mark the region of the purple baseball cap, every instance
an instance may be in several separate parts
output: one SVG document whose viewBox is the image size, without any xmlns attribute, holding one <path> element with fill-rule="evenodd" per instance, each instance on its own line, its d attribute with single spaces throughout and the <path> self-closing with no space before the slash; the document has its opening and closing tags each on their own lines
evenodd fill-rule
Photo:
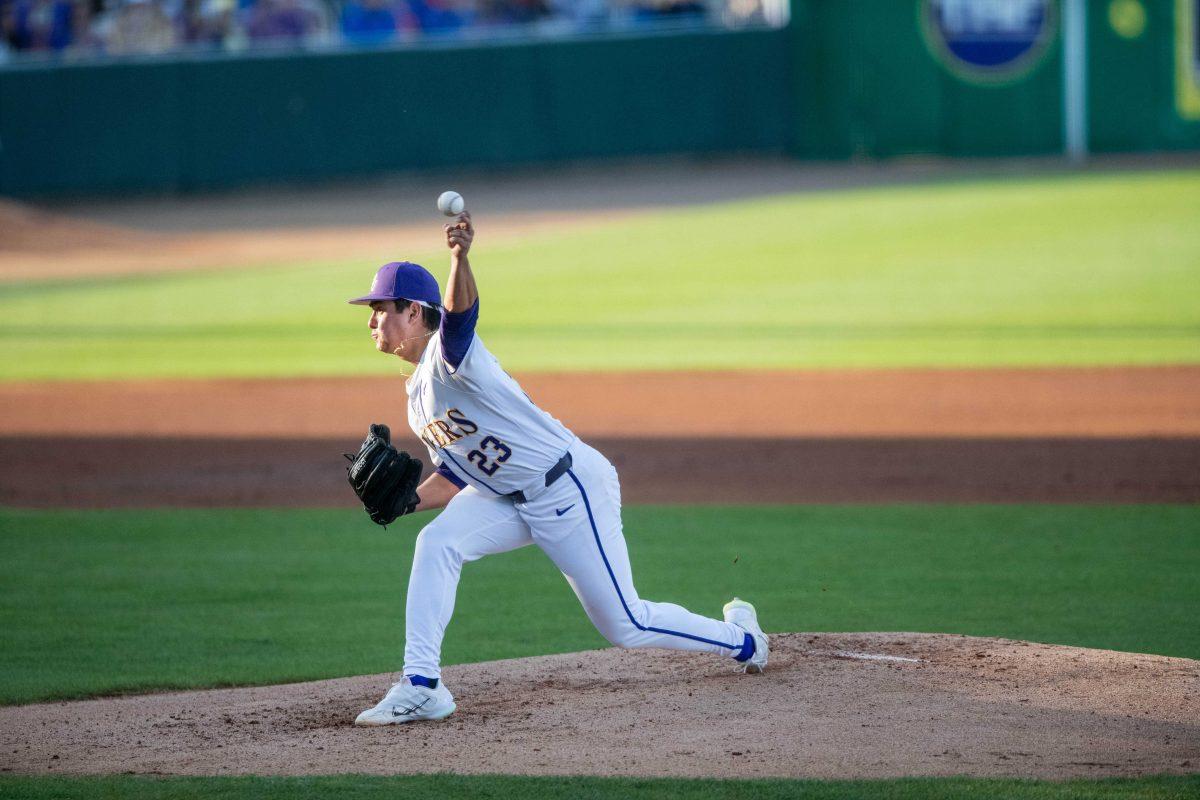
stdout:
<svg viewBox="0 0 1200 800">
<path fill-rule="evenodd" d="M 437 307 L 441 306 L 440 290 L 436 279 L 422 266 L 409 262 L 391 262 L 380 267 L 375 276 L 369 294 L 365 296 L 349 300 L 349 304 L 367 305 L 374 301 L 405 299 L 416 301 Z"/>
</svg>

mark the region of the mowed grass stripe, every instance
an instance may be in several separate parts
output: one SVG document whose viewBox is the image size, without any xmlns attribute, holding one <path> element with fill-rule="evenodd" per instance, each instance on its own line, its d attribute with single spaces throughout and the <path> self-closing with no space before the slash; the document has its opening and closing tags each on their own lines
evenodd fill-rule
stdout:
<svg viewBox="0 0 1200 800">
<path fill-rule="evenodd" d="M 1200 170 L 1084 174 L 810 193 L 657 212 L 642 219 L 491 246 L 483 208 L 474 258 L 483 298 L 481 332 L 509 370 L 649 369 L 754 367 L 1075 365 L 1197 363 L 1200 354 L 1200 229 L 1192 218 L 1200 203 Z M 346 262 L 91 280 L 85 283 L 33 283 L 0 285 L 0 380 L 15 379 L 372 374 L 389 369 L 367 340 L 364 313 L 343 301 L 366 290 L 376 263 Z M 388 254 L 421 259 L 444 281 L 447 269 L 445 252 Z"/>
<path fill-rule="evenodd" d="M 61 778 L 0 777 L 0 798 L 26 798 L 30 800 L 65 800 L 119 797 L 128 800 L 207 800 L 352 798 L 359 800 L 405 797 L 475 800 L 480 798 L 502 800 L 650 800 L 655 797 L 676 800 L 779 800 L 802 797 L 814 800 L 843 800 L 866 797 L 885 797 L 894 800 L 941 800 L 945 798 L 984 797 L 999 800 L 1171 800 L 1193 798 L 1200 790 L 1200 776 L 1160 776 L 1125 779 L 1053 781 L 954 778 L 853 781 L 782 780 L 707 780 L 576 777 L 475 776 L 441 775 L 380 777 L 354 776 L 284 777 L 167 778 L 124 776 Z"/>
<path fill-rule="evenodd" d="M 404 601 L 414 537 L 429 515 L 404 519 L 384 532 L 355 510 L 190 510 L 73 512 L 0 510 L 0 702 L 8 703 L 176 688 L 273 683 L 393 671 L 401 667 Z M 1197 658 L 1200 654 L 1200 507 L 1192 506 L 923 506 L 633 507 L 624 512 L 635 580 L 642 597 L 676 602 L 713 617 L 735 593 L 756 603 L 768 631 L 910 631 L 972 634 Z M 605 647 L 560 574 L 537 548 L 531 547 L 466 565 L 443 656 L 448 664 Z"/>
</svg>

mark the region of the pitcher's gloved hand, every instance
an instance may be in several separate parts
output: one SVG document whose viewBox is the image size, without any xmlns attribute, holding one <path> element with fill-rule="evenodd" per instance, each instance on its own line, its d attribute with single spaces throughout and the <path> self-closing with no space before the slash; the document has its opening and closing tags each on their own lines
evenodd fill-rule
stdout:
<svg viewBox="0 0 1200 800">
<path fill-rule="evenodd" d="M 390 442 L 390 430 L 386 424 L 373 424 L 357 455 L 343 454 L 351 462 L 347 468 L 348 481 L 373 521 L 385 527 L 400 516 L 413 512 L 420 501 L 416 492 L 424 465 L 420 460 L 396 449 Z"/>
</svg>

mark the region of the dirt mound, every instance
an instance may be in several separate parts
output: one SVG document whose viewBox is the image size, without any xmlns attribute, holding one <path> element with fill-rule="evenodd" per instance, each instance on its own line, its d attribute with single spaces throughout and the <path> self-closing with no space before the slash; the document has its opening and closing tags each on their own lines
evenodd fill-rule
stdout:
<svg viewBox="0 0 1200 800">
<path fill-rule="evenodd" d="M 268 687 L 179 693 L 0 708 L 0 766 L 18 773 L 316 774 L 353 772 L 383 774 L 430 772 L 719 777 L 792 777 L 855 778 L 954 775 L 1060 778 L 1196 772 L 1200 767 L 1200 661 L 949 635 L 882 633 L 878 634 L 786 634 L 773 636 L 771 665 L 763 676 L 740 676 L 725 659 L 676 652 L 605 650 L 449 667 L 443 677 L 459 700 L 459 710 L 446 721 L 378 729 L 355 729 L 351 720 L 385 691 L 391 676 L 370 676 Z"/>
</svg>

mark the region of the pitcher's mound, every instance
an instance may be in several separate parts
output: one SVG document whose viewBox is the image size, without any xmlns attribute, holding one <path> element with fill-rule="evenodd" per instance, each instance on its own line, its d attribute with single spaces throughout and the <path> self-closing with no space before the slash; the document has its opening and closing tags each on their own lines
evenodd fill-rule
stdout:
<svg viewBox="0 0 1200 800">
<path fill-rule="evenodd" d="M 677 652 L 605 650 L 449 667 L 443 674 L 460 707 L 448 720 L 383 728 L 354 728 L 351 720 L 383 695 L 391 676 L 381 675 L 268 687 L 178 693 L 0 709 L 0 765 L 24 773 L 142 772 L 200 774 L 275 774 L 452 772 L 663 776 L 852 778 L 929 775 L 1057 777 L 1193 772 L 1200 770 L 1200 661 L 948 635 L 880 633 L 876 634 L 784 634 L 772 636 L 772 660 L 765 675 L 741 676 L 726 659 Z"/>
</svg>

